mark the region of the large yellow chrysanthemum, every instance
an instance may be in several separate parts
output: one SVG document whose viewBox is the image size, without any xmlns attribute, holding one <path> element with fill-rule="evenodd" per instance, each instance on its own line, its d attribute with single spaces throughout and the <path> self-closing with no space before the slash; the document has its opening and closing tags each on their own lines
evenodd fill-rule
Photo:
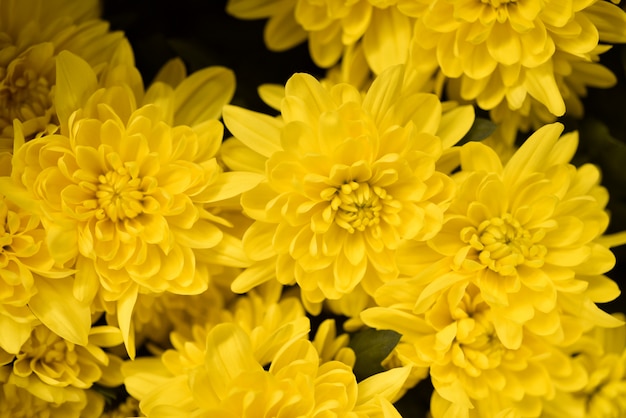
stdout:
<svg viewBox="0 0 626 418">
<path fill-rule="evenodd" d="M 468 281 L 476 284 L 484 300 L 496 313 L 493 318 L 496 333 L 507 348 L 514 349 L 520 345 L 524 327 L 537 334 L 561 343 L 577 338 L 590 324 L 618 325 L 614 319 L 596 307 L 594 302 L 608 302 L 620 294 L 616 284 L 603 275 L 615 265 L 615 258 L 602 237 L 610 220 L 605 208 L 608 199 L 607 191 L 599 185 L 600 173 L 596 167 L 588 164 L 577 168 L 568 163 L 576 150 L 577 136 L 573 132 L 558 138 L 564 127 L 557 123 L 543 127 L 531 136 L 504 166 L 493 150 L 479 143 L 468 143 L 461 148 L 461 170 L 456 176 L 458 192 L 447 211 L 441 231 L 425 244 L 408 242 L 399 252 L 401 270 L 408 275 L 416 275 L 426 286 L 414 303 L 424 312 L 440 293 L 455 283 Z M 562 317 L 564 313 L 580 319 L 571 322 Z"/>
<path fill-rule="evenodd" d="M 381 306 L 369 309 L 362 313 L 362 318 L 366 324 L 377 328 L 392 329 L 402 334 L 402 342 L 411 346 L 414 351 L 410 358 L 416 365 L 430 368 L 430 376 L 435 390 L 431 406 L 432 417 L 536 417 L 540 415 L 543 399 L 553 399 L 557 390 L 578 390 L 587 383 L 585 371 L 549 342 L 525 330 L 519 345 L 514 348 L 507 347 L 499 337 L 496 328 L 497 314 L 485 301 L 478 287 L 468 282 L 454 284 L 439 294 L 427 311 L 421 312 L 415 302 L 426 286 L 418 279 L 398 280 L 383 287 L 376 299 Z"/>
<path fill-rule="evenodd" d="M 394 253 L 403 239 L 431 239 L 440 229 L 444 209 L 456 189 L 448 176 L 436 170 L 436 164 L 443 152 L 454 144 L 467 132 L 473 121 L 473 108 L 459 107 L 442 114 L 442 105 L 434 95 L 403 91 L 403 68 L 399 65 L 380 75 L 364 95 L 351 85 L 339 84 L 327 89 L 310 75 L 297 73 L 286 84 L 280 119 L 232 106 L 224 108 L 224 122 L 236 138 L 225 141 L 222 157 L 233 169 L 263 171 L 266 180 L 241 196 L 244 212 L 257 221 L 246 231 L 243 239 L 246 252 L 255 263 L 234 281 L 233 290 L 243 292 L 275 277 L 283 284 L 298 284 L 309 310 L 326 299 L 339 299 L 347 295 L 371 293 L 383 282 L 397 276 Z M 356 315 L 362 307 L 360 301 L 349 315 Z"/>
<path fill-rule="evenodd" d="M 566 104 L 574 106 L 573 111 L 578 114 L 580 104 L 577 96 L 585 95 L 585 85 L 603 87 L 611 86 L 616 80 L 609 70 L 596 62 L 598 55 L 609 48 L 598 43 L 626 42 L 626 14 L 616 5 L 604 0 L 570 0 L 564 1 L 510 0 L 445 0 L 427 1 L 419 1 L 429 6 L 416 22 L 410 66 L 425 71 L 439 71 L 448 79 L 455 79 L 454 98 L 473 100 L 483 109 L 490 110 L 503 103 L 514 112 L 528 106 L 545 106 L 551 115 L 562 116 L 566 110 Z M 497 122 L 506 122 L 504 117 Z"/>
<path fill-rule="evenodd" d="M 143 412 L 149 417 L 181 416 L 190 415 L 200 417 L 263 417 L 290 416 L 311 417 L 335 416 L 358 417 L 398 417 L 398 413 L 390 402 L 397 393 L 408 373 L 408 368 L 390 370 L 357 383 L 351 367 L 339 361 L 320 362 L 320 355 L 309 340 L 300 338 L 289 341 L 272 356 L 270 366 L 266 371 L 254 350 L 250 334 L 234 323 L 223 323 L 216 326 L 208 333 L 206 341 L 206 354 L 201 365 L 190 369 L 188 374 L 167 382 L 155 393 L 143 398 L 140 403 Z M 139 375 L 137 381 L 144 381 L 145 376 Z"/>
<path fill-rule="evenodd" d="M 546 403 L 544 415 L 547 418 L 556 418 L 565 416 L 575 418 L 596 417 L 600 418 L 621 417 L 626 414 L 626 325 L 609 329 L 601 328 L 595 328 L 586 334 L 578 341 L 568 348 L 568 352 L 574 357 L 573 361 L 581 365 L 589 374 L 588 384 L 577 391 L 562 391 L 550 402 Z M 615 314 L 620 321 L 626 319 L 623 313 Z"/>
<path fill-rule="evenodd" d="M 362 42 L 367 63 L 377 75 L 387 67 L 406 62 L 415 20 L 427 6 L 413 0 L 356 0 L 352 1 L 338 0 L 274 0 L 268 1 L 252 0 L 229 0 L 226 11 L 240 19 L 254 19 L 269 18 L 264 34 L 265 42 L 269 49 L 279 51 L 290 48 L 308 39 L 309 51 L 314 62 L 320 67 L 328 68 L 339 62 L 347 49 Z"/>
<path fill-rule="evenodd" d="M 8 0 L 3 2 L 0 11 L 0 49 L 2 53 L 0 57 L 0 149 L 6 148 L 10 149 L 13 135 L 13 120 L 16 119 L 23 123 L 22 128 L 24 136 L 29 139 L 39 133 L 44 132 L 49 124 L 58 124 L 53 105 L 53 87 L 56 83 L 55 70 L 55 56 L 62 50 L 67 50 L 79 55 L 101 71 L 112 57 L 116 47 L 124 40 L 123 32 L 110 32 L 108 23 L 99 19 L 100 7 L 98 0 L 89 0 L 78 2 L 70 0 Z"/>
<path fill-rule="evenodd" d="M 219 254 L 240 253 L 236 239 L 224 239 L 229 222 L 218 216 L 219 202 L 233 197 L 256 184 L 260 177 L 247 173 L 224 173 L 214 157 L 221 143 L 224 128 L 217 119 L 223 105 L 229 101 L 234 91 L 234 77 L 229 70 L 219 67 L 205 69 L 191 75 L 175 87 L 160 82 L 153 85 L 144 95 L 136 70 L 121 59 L 115 69 L 103 75 L 99 82 L 106 88 L 98 88 L 97 76 L 85 61 L 68 52 L 61 52 L 57 62 L 57 83 L 55 105 L 61 124 L 60 130 L 53 134 L 41 136 L 22 145 L 14 154 L 12 179 L 3 178 L 3 188 L 25 203 L 32 200 L 41 207 L 49 251 L 55 261 L 76 267 L 74 294 L 89 304 L 97 295 L 105 302 L 114 300 L 116 312 L 129 352 L 134 352 L 130 327 L 132 309 L 139 292 L 195 294 L 205 291 L 210 274 L 207 264 L 197 259 L 195 250 L 214 249 Z M 86 335 L 87 330 L 79 330 L 77 334 Z M 70 325 L 77 319 L 66 318 Z"/>
</svg>

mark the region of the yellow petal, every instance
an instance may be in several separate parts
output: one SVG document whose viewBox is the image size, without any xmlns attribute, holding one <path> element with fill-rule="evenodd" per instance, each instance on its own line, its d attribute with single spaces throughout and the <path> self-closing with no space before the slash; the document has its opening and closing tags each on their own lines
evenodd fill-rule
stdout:
<svg viewBox="0 0 626 418">
<path fill-rule="evenodd" d="M 132 285 L 121 295 L 117 301 L 117 319 L 126 349 L 128 354 L 131 359 L 135 359 L 135 341 L 134 328 L 132 322 L 132 316 L 138 293 L 138 285 Z"/>
<path fill-rule="evenodd" d="M 284 51 L 298 45 L 307 39 L 308 34 L 294 18 L 293 10 L 287 7 L 280 12 L 273 15 L 268 21 L 263 33 L 265 43 L 270 51 Z"/>
<path fill-rule="evenodd" d="M 78 345 L 86 345 L 88 341 L 88 336 L 91 325 L 91 312 L 90 305 L 75 298 L 73 292 L 73 277 L 58 279 L 48 279 L 39 277 L 36 284 L 38 292 L 30 298 L 29 307 L 33 313 L 44 325 L 63 338 Z"/>
<path fill-rule="evenodd" d="M 372 14 L 370 25 L 363 37 L 363 46 L 366 58 L 370 66 L 375 74 L 379 74 L 387 68 L 394 65 L 406 63 L 412 35 L 412 20 L 394 7 L 389 7 L 384 9 L 375 8 Z"/>
<path fill-rule="evenodd" d="M 76 110 L 83 107 L 87 99 L 98 87 L 98 82 L 95 73 L 88 63 L 81 58 L 68 51 L 61 51 L 56 58 L 56 78 L 55 107 L 59 120 L 63 127 L 67 122 L 70 115 Z"/>
<path fill-rule="evenodd" d="M 232 134 L 244 144 L 254 151 L 266 157 L 270 156 L 281 149 L 280 144 L 280 131 L 284 122 L 271 116 L 230 105 L 226 105 L 223 110 L 223 117 L 225 124 Z"/>
<path fill-rule="evenodd" d="M 219 66 L 212 66 L 195 72 L 183 80 L 174 91 L 174 120 L 175 124 L 193 126 L 210 119 L 217 119 L 221 116 L 222 108 L 232 99 L 235 89 L 235 79 L 233 71 L 227 68 Z"/>
</svg>

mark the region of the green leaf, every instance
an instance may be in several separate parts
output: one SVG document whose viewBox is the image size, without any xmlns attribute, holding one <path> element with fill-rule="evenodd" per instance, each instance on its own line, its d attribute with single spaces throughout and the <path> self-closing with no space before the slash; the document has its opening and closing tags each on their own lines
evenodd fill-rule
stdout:
<svg viewBox="0 0 626 418">
<path fill-rule="evenodd" d="M 391 352 L 400 340 L 401 334 L 391 330 L 377 330 L 368 328 L 351 335 L 349 346 L 354 350 L 356 357 L 354 372 L 358 382 L 368 377 L 385 370 L 381 363 Z"/>
<path fill-rule="evenodd" d="M 490 136 L 495 130 L 497 126 L 490 120 L 482 118 L 476 118 L 472 126 L 463 138 L 459 141 L 458 145 L 473 141 L 480 141 Z"/>
</svg>

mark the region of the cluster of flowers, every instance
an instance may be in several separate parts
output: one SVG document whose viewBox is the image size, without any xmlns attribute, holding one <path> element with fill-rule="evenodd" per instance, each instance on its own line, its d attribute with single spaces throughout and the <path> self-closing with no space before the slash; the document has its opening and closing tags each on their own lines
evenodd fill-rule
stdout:
<svg viewBox="0 0 626 418">
<path fill-rule="evenodd" d="M 626 327 L 623 314 L 608 314 L 595 304 L 613 301 L 621 291 L 606 275 L 616 264 L 610 248 L 626 243 L 626 232 L 609 235 L 608 193 L 595 166 L 570 164 L 577 147 L 577 132 L 566 133 L 556 118 L 566 112 L 580 116 L 586 87 L 611 87 L 616 77 L 597 61 L 610 43 L 626 42 L 626 12 L 605 0 L 352 0 L 229 0 L 226 11 L 241 19 L 269 18 L 264 36 L 269 49 L 284 50 L 307 40 L 313 60 L 328 73 L 322 80 L 305 73 L 294 74 L 284 86 L 264 85 L 258 92 L 277 114 L 269 115 L 229 104 L 235 91 L 235 73 L 225 67 L 211 67 L 188 74 L 180 58 L 166 63 L 151 84 L 145 88 L 127 39 L 101 19 L 97 0 L 0 0 L 0 417 L 400 417 L 393 404 L 420 381 L 429 378 L 432 384 L 431 417 L 614 417 L 626 415 Z M 382 371 L 357 378 L 353 370 L 360 354 L 349 342 L 362 329 L 393 331 L 400 339 L 383 362 Z M 482 142 L 463 141 L 474 124 L 476 108 L 487 110 L 498 129 Z M 517 148 L 513 138 L 531 129 L 535 131 Z"/>
</svg>

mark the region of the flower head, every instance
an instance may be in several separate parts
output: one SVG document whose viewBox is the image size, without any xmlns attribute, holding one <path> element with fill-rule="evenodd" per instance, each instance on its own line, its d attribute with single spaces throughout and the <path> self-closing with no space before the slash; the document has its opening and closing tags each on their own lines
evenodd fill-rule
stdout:
<svg viewBox="0 0 626 418">
<path fill-rule="evenodd" d="M 8 382 L 8 379 L 11 374 L 11 369 L 8 365 L 0 368 L 0 416 L 20 418 L 62 418 L 97 417 L 102 409 L 103 404 L 97 405 L 95 401 L 90 404 L 86 392 L 72 387 L 64 389 L 67 394 L 66 398 L 71 399 L 66 401 L 53 402 L 42 399 L 34 395 L 25 388 Z"/>
<path fill-rule="evenodd" d="M 0 44 L 2 55 L 0 59 L 0 138 L 11 140 L 13 136 L 13 122 L 15 118 L 21 122 L 24 135 L 29 139 L 46 130 L 49 124 L 59 124 L 54 109 L 53 87 L 56 83 L 55 70 L 55 56 L 62 50 L 68 50 L 84 58 L 92 65 L 101 67 L 111 59 L 116 48 L 124 38 L 122 32 L 110 32 L 108 23 L 99 19 L 99 9 L 98 2 L 93 0 L 84 1 L 79 4 L 66 0 L 43 1 L 39 0 L 29 0 L 21 2 L 9 1 L 0 18 L 0 32 L 3 40 Z"/>
<path fill-rule="evenodd" d="M 376 74 L 393 65 L 406 63 L 415 20 L 427 6 L 412 0 L 364 0 L 348 1 L 326 0 L 291 0 L 259 1 L 229 0 L 226 11 L 239 18 L 246 19 L 269 18 L 264 35 L 266 45 L 272 50 L 286 50 L 308 39 L 309 51 L 314 62 L 320 67 L 327 68 L 337 63 L 344 55 L 347 49 L 362 43 L 368 64 Z"/>
<path fill-rule="evenodd" d="M 493 319 L 498 336 L 508 348 L 517 347 L 521 341 L 522 325 L 545 337 L 551 336 L 562 342 L 577 338 L 591 323 L 617 326 L 615 320 L 595 306 L 594 302 L 608 302 L 619 294 L 616 284 L 602 275 L 614 267 L 615 257 L 601 240 L 610 220 L 605 208 L 608 198 L 606 190 L 599 185 L 600 175 L 596 166 L 584 165 L 578 168 L 568 163 L 576 150 L 577 138 L 574 132 L 559 138 L 563 125 L 553 124 L 539 130 L 529 138 L 504 166 L 493 150 L 479 143 L 467 144 L 461 148 L 461 171 L 455 175 L 459 188 L 447 211 L 441 231 L 426 243 L 408 243 L 401 251 L 401 268 L 405 273 L 418 275 L 427 286 L 416 302 L 426 309 L 438 294 L 454 283 L 469 280 L 477 285 L 486 303 L 497 312 Z M 575 327 L 560 320 L 563 312 L 580 318 Z"/>
<path fill-rule="evenodd" d="M 566 349 L 573 357 L 573 361 L 582 366 L 589 375 L 588 384 L 578 390 L 560 391 L 554 399 L 545 405 L 545 417 L 552 417 L 568 416 L 578 418 L 593 416 L 605 418 L 623 416 L 626 412 L 626 325 L 609 329 L 597 327 L 588 332 L 579 340 Z M 621 313 L 614 315 L 623 321 L 625 316 Z"/>
<path fill-rule="evenodd" d="M 156 82 L 143 96 L 143 89 L 136 84 L 136 70 L 123 62 L 100 82 L 108 87 L 99 88 L 95 73 L 85 61 L 68 52 L 61 52 L 57 64 L 56 108 L 61 122 L 60 131 L 40 136 L 19 148 L 14 156 L 12 178 L 5 186 L 16 195 L 26 192 L 41 206 L 50 254 L 57 262 L 69 265 L 76 263 L 77 272 L 74 294 L 89 304 L 97 295 L 104 301 L 116 301 L 116 311 L 129 351 L 134 352 L 130 336 L 130 317 L 138 292 L 196 294 L 206 290 L 209 277 L 208 265 L 197 260 L 195 251 L 217 247 L 226 254 L 237 240 L 223 240 L 230 223 L 216 214 L 215 203 L 231 198 L 259 181 L 252 174 L 224 173 L 214 157 L 221 143 L 223 128 L 217 118 L 222 105 L 230 99 L 234 88 L 234 80 L 231 71 L 218 67 L 202 70 L 188 77 L 175 87 Z M 198 96 L 215 103 L 205 106 L 198 103 Z"/>
<path fill-rule="evenodd" d="M 296 74 L 286 84 L 280 119 L 228 105 L 224 111 L 224 121 L 236 138 L 228 141 L 222 153 L 226 163 L 241 166 L 240 161 L 251 161 L 249 170 L 264 171 L 265 181 L 241 196 L 244 213 L 256 220 L 243 236 L 244 246 L 250 258 L 258 262 L 236 279 L 232 288 L 237 292 L 243 292 L 275 276 L 283 284 L 299 283 L 306 304 L 317 304 L 326 299 L 339 299 L 361 286 L 371 294 L 380 283 L 397 275 L 394 253 L 403 239 L 431 239 L 440 228 L 444 210 L 456 189 L 448 176 L 436 170 L 437 161 L 444 152 L 464 135 L 473 122 L 473 109 L 461 106 L 443 114 L 441 102 L 433 95 L 403 91 L 403 69 L 399 66 L 380 75 L 364 96 L 350 84 L 339 84 L 327 89 L 310 75 Z"/>
<path fill-rule="evenodd" d="M 253 353 L 252 342 L 248 333 L 234 323 L 221 323 L 208 333 L 206 343 L 207 349 L 203 363 L 189 371 L 189 375 L 162 385 L 157 392 L 143 399 L 140 404 L 143 412 L 150 416 L 159 417 L 168 414 L 195 414 L 203 416 L 244 417 L 303 416 L 307 417 L 336 416 L 368 417 L 373 416 L 387 417 L 396 412 L 390 402 L 406 377 L 409 369 L 396 369 L 374 376 L 358 384 L 350 366 L 338 361 L 321 362 L 319 355 L 312 343 L 305 339 L 296 339 L 289 342 L 276 352 L 267 371 Z"/>
<path fill-rule="evenodd" d="M 64 268 L 55 262 L 46 244 L 46 233 L 38 214 L 19 206 L 0 193 L 0 323 L 6 337 L 0 339 L 0 347 L 9 352 L 15 354 L 29 337 L 34 326 L 42 320 L 57 331 L 59 325 L 49 321 L 50 317 L 41 313 L 45 310 L 42 304 L 46 298 L 59 296 L 59 290 L 72 280 L 72 270 Z M 47 291 L 54 282 L 58 285 L 56 295 L 49 294 Z M 74 299 L 71 298 L 59 303 L 65 303 Z"/>
<path fill-rule="evenodd" d="M 553 116 L 561 116 L 569 109 L 578 114 L 580 110 L 579 96 L 584 95 L 586 86 L 606 87 L 615 84 L 615 77 L 604 67 L 597 62 L 598 55 L 609 48 L 599 42 L 626 42 L 626 36 L 621 29 L 626 22 L 626 13 L 616 5 L 606 1 L 548 1 L 540 2 L 531 0 L 507 1 L 498 0 L 482 1 L 475 0 L 457 1 L 440 0 L 432 2 L 422 2 L 430 6 L 422 13 L 415 26 L 410 66 L 421 70 L 439 72 L 447 78 L 454 80 L 453 99 L 474 100 L 481 109 L 491 110 L 502 104 L 514 111 L 523 110 L 527 117 L 530 113 L 528 107 L 539 107 L 531 113 L 543 113 L 545 108 Z M 497 122 L 506 122 L 503 117 Z M 538 121 L 546 123 L 554 120 Z"/>
<path fill-rule="evenodd" d="M 431 368 L 429 373 L 435 389 L 431 406 L 433 417 L 454 416 L 476 417 L 487 416 L 504 416 L 508 412 L 511 416 L 530 417 L 540 416 L 543 398 L 553 398 L 558 388 L 582 388 L 586 382 L 586 374 L 582 368 L 573 364 L 570 358 L 545 339 L 524 330 L 521 344 L 515 348 L 508 348 L 499 337 L 495 326 L 497 313 L 486 303 L 477 287 L 470 283 L 457 283 L 439 294 L 433 305 L 425 312 L 420 312 L 414 301 L 425 286 L 417 280 L 397 280 L 382 286 L 376 299 L 382 306 L 365 310 L 361 316 L 365 323 L 376 328 L 392 329 L 402 334 L 402 342 L 412 347 L 412 352 L 405 349 L 404 353 L 409 355 L 409 360 L 418 366 Z M 397 297 L 388 297 L 393 292 Z"/>
</svg>

